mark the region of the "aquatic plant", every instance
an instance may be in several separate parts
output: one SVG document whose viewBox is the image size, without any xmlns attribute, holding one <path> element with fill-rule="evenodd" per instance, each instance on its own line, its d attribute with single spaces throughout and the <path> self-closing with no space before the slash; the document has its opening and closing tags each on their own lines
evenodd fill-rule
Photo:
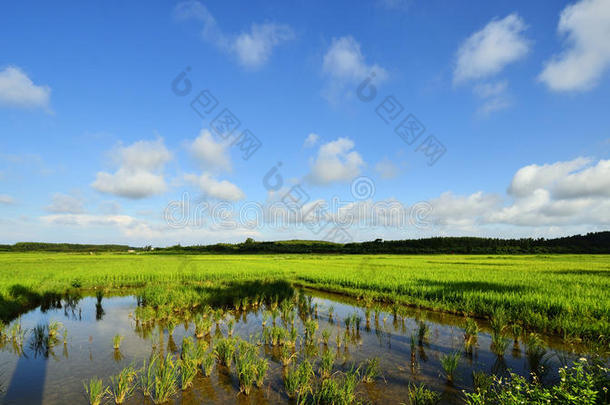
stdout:
<svg viewBox="0 0 610 405">
<path fill-rule="evenodd" d="M 149 395 L 154 404 L 161 404 L 167 402 L 178 392 L 178 384 L 177 386 L 178 373 L 177 366 L 172 357 L 171 354 L 167 354 L 165 358 L 160 359 L 157 363 L 153 385 Z"/>
<path fill-rule="evenodd" d="M 547 351 L 541 338 L 536 333 L 530 333 L 526 338 L 525 343 L 526 347 L 525 351 L 530 371 L 533 375 L 540 380 L 548 371 L 547 362 L 545 358 Z"/>
<path fill-rule="evenodd" d="M 373 359 L 368 359 L 365 363 L 362 375 L 362 381 L 366 383 L 371 383 L 377 378 L 381 375 L 381 370 L 379 360 L 379 358 L 371 358 Z"/>
<path fill-rule="evenodd" d="M 205 354 L 202 359 L 201 366 L 204 376 L 208 377 L 211 375 L 215 362 L 215 357 L 213 353 L 205 353 Z"/>
<path fill-rule="evenodd" d="M 418 344 L 421 346 L 425 343 L 427 342 L 429 335 L 430 332 L 429 327 L 424 321 L 419 321 L 418 326 Z"/>
<path fill-rule="evenodd" d="M 233 334 L 233 332 L 235 324 L 235 319 L 231 318 L 227 323 L 227 333 L 230 338 Z"/>
<path fill-rule="evenodd" d="M 359 369 L 355 369 L 352 367 L 348 372 L 341 374 L 343 375 L 323 379 L 320 384 L 313 393 L 313 403 L 320 404 L 351 404 L 355 402 L 356 398 L 355 390 L 360 380 Z"/>
<path fill-rule="evenodd" d="M 304 322 L 304 326 L 306 334 L 306 338 L 309 340 L 313 340 L 313 339 L 318 328 L 318 323 L 317 321 L 312 319 Z"/>
<path fill-rule="evenodd" d="M 51 321 L 48 325 L 48 334 L 50 338 L 52 338 L 56 337 L 59 331 L 63 326 L 62 322 L 56 321 Z"/>
<path fill-rule="evenodd" d="M 328 309 L 328 319 L 331 324 L 333 321 L 333 317 L 334 311 L 335 309 L 333 305 L 330 305 Z"/>
<path fill-rule="evenodd" d="M 440 394 L 429 389 L 428 389 L 424 383 L 418 385 L 411 383 L 409 383 L 408 391 L 408 395 L 407 395 L 410 405 L 435 405 L 439 403 L 441 398 Z"/>
<path fill-rule="evenodd" d="M 145 359 L 139 373 L 139 384 L 141 389 L 144 396 L 150 396 L 154 389 L 156 370 L 157 364 L 156 364 L 158 357 L 156 354 L 153 354 L 148 362 Z"/>
<path fill-rule="evenodd" d="M 88 383 L 83 383 L 84 388 L 89 405 L 100 405 L 109 393 L 109 388 L 104 386 L 102 380 L 99 378 L 91 378 Z"/>
<path fill-rule="evenodd" d="M 279 357 L 283 367 L 287 367 L 290 363 L 293 358 L 297 356 L 297 352 L 293 352 L 293 351 L 289 346 L 285 345 L 280 348 L 280 353 Z"/>
<path fill-rule="evenodd" d="M 329 342 L 329 340 L 331 333 L 328 329 L 324 329 L 322 332 L 322 341 L 325 346 L 327 346 Z"/>
<path fill-rule="evenodd" d="M 180 380 L 180 386 L 183 391 L 191 387 L 194 379 L 197 374 L 197 361 L 189 356 L 185 356 L 187 357 L 179 360 L 177 364 L 179 368 Z"/>
<path fill-rule="evenodd" d="M 454 374 L 459 364 L 459 361 L 461 356 L 460 352 L 453 352 L 455 353 L 441 355 L 439 359 L 444 372 L 448 382 L 454 382 Z"/>
<path fill-rule="evenodd" d="M 213 351 L 219 363 L 220 364 L 229 367 L 231 366 L 233 358 L 236 348 L 235 341 L 231 338 L 220 338 L 215 344 Z"/>
<path fill-rule="evenodd" d="M 117 334 L 113 336 L 113 348 L 116 350 L 118 350 L 124 338 L 124 336 Z"/>
<path fill-rule="evenodd" d="M 335 359 L 336 357 L 333 351 L 328 349 L 323 351 L 321 358 L 321 361 L 319 366 L 319 370 L 320 375 L 324 378 L 330 377 L 334 364 Z"/>
<path fill-rule="evenodd" d="M 501 334 L 494 331 L 492 333 L 492 341 L 490 346 L 490 350 L 499 357 L 503 357 L 505 352 L 507 348 L 510 343 L 510 340 Z"/>
<path fill-rule="evenodd" d="M 110 377 L 111 384 L 110 385 L 110 393 L 116 404 L 121 404 L 131 397 L 135 388 L 134 380 L 136 373 L 133 367 L 129 366 L 121 371 L 118 375 Z"/>
<path fill-rule="evenodd" d="M 513 336 L 513 341 L 515 345 L 517 345 L 520 337 L 523 333 L 523 329 L 520 324 L 516 323 L 512 323 L 510 327 L 512 338 Z"/>
<path fill-rule="evenodd" d="M 594 369 L 589 368 L 586 359 L 580 359 L 571 367 L 566 366 L 559 369 L 559 381 L 553 385 L 542 385 L 537 379 L 530 383 L 523 377 L 513 373 L 505 378 L 493 377 L 493 380 L 486 389 L 476 389 L 472 393 L 464 392 L 467 405 L 485 405 L 534 404 L 540 404 L 544 403 L 555 404 L 598 404 L 607 403 L 608 380 L 608 368 Z M 600 387 L 599 382 L 603 382 Z"/>
<path fill-rule="evenodd" d="M 245 341 L 240 341 L 235 356 L 235 366 L 240 385 L 240 392 L 248 395 L 254 385 L 262 386 L 268 365 L 268 361 L 266 359 L 258 357 L 256 347 L 250 343 Z"/>
<path fill-rule="evenodd" d="M 493 333 L 498 335 L 502 334 L 507 325 L 507 317 L 506 313 L 503 308 L 499 307 L 494 311 L 490 320 L 490 325 Z"/>
<path fill-rule="evenodd" d="M 297 366 L 292 367 L 284 374 L 283 378 L 285 390 L 289 398 L 294 399 L 297 404 L 302 404 L 307 395 L 312 391 L 312 379 L 314 375 L 313 369 L 311 363 L 305 360 Z"/>
<path fill-rule="evenodd" d="M 199 340 L 205 336 L 210 334 L 212 325 L 212 321 L 209 317 L 205 317 L 199 312 L 195 317 L 194 321 L 195 327 L 195 335 Z"/>
</svg>

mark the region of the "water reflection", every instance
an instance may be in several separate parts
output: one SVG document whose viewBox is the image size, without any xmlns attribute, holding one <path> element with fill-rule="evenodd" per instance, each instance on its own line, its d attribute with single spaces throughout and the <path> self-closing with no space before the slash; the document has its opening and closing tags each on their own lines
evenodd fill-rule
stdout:
<svg viewBox="0 0 610 405">
<path fill-rule="evenodd" d="M 358 395 L 374 403 L 405 402 L 409 382 L 425 383 L 438 392 L 444 393 L 443 401 L 453 403 L 462 389 L 471 389 L 475 383 L 473 370 L 505 376 L 509 370 L 543 381 L 551 381 L 557 378 L 557 368 L 579 356 L 567 347 L 543 340 L 534 334 L 510 340 L 505 350 L 492 350 L 493 339 L 483 322 L 469 335 L 462 318 L 396 307 L 386 307 L 349 300 L 326 294 L 298 294 L 295 302 L 296 311 L 279 301 L 262 305 L 235 303 L 221 311 L 208 308 L 210 315 L 209 333 L 202 334 L 201 339 L 209 346 L 219 339 L 231 335 L 249 339 L 261 345 L 261 351 L 271 362 L 264 389 L 255 389 L 249 397 L 237 394 L 239 383 L 233 369 L 217 366 L 209 378 L 199 375 L 194 383 L 194 388 L 180 395 L 178 401 L 184 404 L 205 402 L 228 403 L 287 403 L 287 397 L 283 390 L 283 360 L 294 353 L 311 360 L 318 369 L 321 356 L 330 351 L 335 355 L 335 370 L 346 370 L 368 358 L 379 357 L 383 378 L 361 386 Z M 0 341 L 0 362 L 9 369 L 0 375 L 0 386 L 8 387 L 0 402 L 7 404 L 57 404 L 82 402 L 82 381 L 97 376 L 106 379 L 131 363 L 138 365 L 153 352 L 179 354 L 184 336 L 194 337 L 201 308 L 157 321 L 145 320 L 143 299 L 135 297 L 106 297 L 99 291 L 95 297 L 82 297 L 77 294 L 52 299 L 6 327 L 6 337 Z M 286 356 L 278 345 L 264 344 L 266 331 L 275 327 L 298 331 L 298 339 Z M 449 384 L 441 377 L 440 357 L 457 350 L 462 352 L 455 379 Z M 117 333 L 126 337 L 119 349 L 112 349 L 112 337 Z M 57 325 L 60 320 L 69 335 L 62 335 Z M 131 402 L 140 404 L 144 399 L 140 392 Z"/>
</svg>

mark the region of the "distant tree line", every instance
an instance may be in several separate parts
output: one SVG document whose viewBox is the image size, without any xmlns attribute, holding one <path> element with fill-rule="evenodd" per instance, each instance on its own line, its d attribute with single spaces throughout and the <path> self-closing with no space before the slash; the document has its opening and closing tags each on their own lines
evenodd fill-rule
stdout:
<svg viewBox="0 0 610 405">
<path fill-rule="evenodd" d="M 13 245 L 0 245 L 0 251 L 25 252 L 105 252 L 126 252 L 129 250 L 134 250 L 138 248 L 133 248 L 126 245 L 108 244 L 103 245 L 89 244 L 52 243 L 32 242 L 20 242 Z"/>
<path fill-rule="evenodd" d="M 125 245 L 92 245 L 24 242 L 13 245 L 0 245 L 0 251 L 27 252 L 43 251 L 54 252 L 108 252 L 149 251 L 160 254 L 203 254 L 207 253 L 236 254 L 306 253 L 331 254 L 497 254 L 542 254 L 549 253 L 610 254 L 610 231 L 605 231 L 552 239 L 538 238 L 507 239 L 468 237 L 440 237 L 387 241 L 379 239 L 373 241 L 342 244 L 320 241 L 310 241 L 298 240 L 259 242 L 249 238 L 243 243 L 232 244 L 222 243 L 207 245 L 182 246 L 178 245 L 162 248 L 153 248 L 149 246 L 136 248 Z"/>
</svg>

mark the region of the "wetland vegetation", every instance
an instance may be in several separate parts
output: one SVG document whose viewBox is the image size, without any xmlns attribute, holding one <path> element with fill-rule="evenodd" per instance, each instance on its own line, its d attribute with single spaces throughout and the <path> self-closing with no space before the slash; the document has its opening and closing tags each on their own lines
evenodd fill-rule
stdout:
<svg viewBox="0 0 610 405">
<path fill-rule="evenodd" d="M 65 364 L 75 361 L 87 371 L 67 377 L 65 396 L 84 403 L 162 403 L 233 402 L 319 404 L 386 403 L 511 403 L 514 398 L 531 403 L 574 403 L 576 397 L 584 403 L 608 402 L 609 256 L 317 256 L 281 255 L 261 256 L 93 254 L 0 254 L 2 303 L 1 356 L 16 367 L 4 380 L 4 403 L 12 403 L 19 390 L 19 365 L 39 361 L 38 367 L 49 367 L 48 358 Z M 108 348 L 105 361 L 94 355 L 96 344 Z M 75 353 L 71 361 L 67 353 L 81 350 L 89 346 L 90 360 Z M 118 312 L 111 309 L 115 302 L 129 302 Z M 47 403 L 60 403 L 47 393 L 41 394 Z"/>
</svg>

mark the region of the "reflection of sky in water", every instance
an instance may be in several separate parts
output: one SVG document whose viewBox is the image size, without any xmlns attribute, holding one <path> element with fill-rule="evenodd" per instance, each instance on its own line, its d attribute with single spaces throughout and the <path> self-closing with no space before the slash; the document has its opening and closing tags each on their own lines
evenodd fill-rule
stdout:
<svg viewBox="0 0 610 405">
<path fill-rule="evenodd" d="M 101 312 L 95 297 L 85 297 L 71 309 L 34 310 L 22 316 L 23 328 L 31 329 L 40 323 L 54 320 L 62 322 L 68 330 L 68 344 L 64 346 L 60 335 L 58 344 L 50 350 L 48 359 L 35 355 L 29 346 L 31 334 L 26 335 L 23 357 L 16 355 L 8 342 L 0 353 L 0 380 L 5 391 L 0 400 L 4 404 L 47 404 L 86 403 L 82 382 L 93 377 L 102 377 L 107 385 L 111 376 L 132 363 L 137 367 L 152 353 L 150 336 L 143 338 L 136 333 L 134 320 L 129 316 L 136 306 L 135 297 L 115 297 L 102 299 L 103 315 L 99 320 Z M 395 320 L 390 313 L 382 312 L 379 318 L 379 327 L 375 328 L 374 311 L 371 317 L 371 331 L 365 331 L 364 311 L 351 302 L 329 295 L 317 295 L 312 302 L 319 305 L 319 322 L 318 337 L 327 328 L 331 333 L 329 348 L 335 349 L 335 337 L 339 330 L 336 322 L 328 323 L 328 307 L 333 304 L 335 317 L 343 329 L 345 317 L 357 311 L 363 320 L 360 334 L 348 348 L 340 347 L 335 367 L 346 370 L 355 362 L 360 362 L 372 357 L 379 357 L 385 380 L 372 384 L 362 384 L 359 389 L 362 395 L 376 403 L 405 403 L 408 382 L 424 382 L 449 397 L 463 389 L 470 388 L 472 369 L 490 372 L 508 368 L 521 374 L 527 374 L 528 370 L 523 345 L 515 352 L 511 344 L 501 362 L 489 349 L 491 341 L 488 333 L 482 333 L 472 358 L 462 357 L 454 386 L 445 385 L 438 356 L 461 348 L 463 341 L 463 330 L 457 326 L 462 319 L 448 315 L 411 310 L 408 318 Z M 262 352 L 271 358 L 269 373 L 263 390 L 254 390 L 249 398 L 237 394 L 238 381 L 233 373 L 217 367 L 210 378 L 197 377 L 194 387 L 177 398 L 176 403 L 286 403 L 276 349 L 263 348 Z M 418 366 L 414 371 L 410 365 L 410 335 L 417 330 L 417 313 L 430 324 L 429 344 L 418 350 Z M 245 338 L 261 332 L 261 315 L 253 312 L 238 315 L 234 334 Z M 176 327 L 172 342 L 165 333 L 162 341 L 163 349 L 179 347 L 186 332 L 181 324 Z M 547 350 L 554 370 L 546 377 L 551 380 L 557 377 L 556 369 L 560 364 L 554 350 Z M 117 333 L 125 336 L 119 354 L 112 349 L 112 337 Z M 140 394 L 136 394 L 128 403 L 147 403 Z M 186 335 L 193 336 L 193 326 L 190 325 Z M 324 345 L 319 345 L 320 354 Z"/>
</svg>

